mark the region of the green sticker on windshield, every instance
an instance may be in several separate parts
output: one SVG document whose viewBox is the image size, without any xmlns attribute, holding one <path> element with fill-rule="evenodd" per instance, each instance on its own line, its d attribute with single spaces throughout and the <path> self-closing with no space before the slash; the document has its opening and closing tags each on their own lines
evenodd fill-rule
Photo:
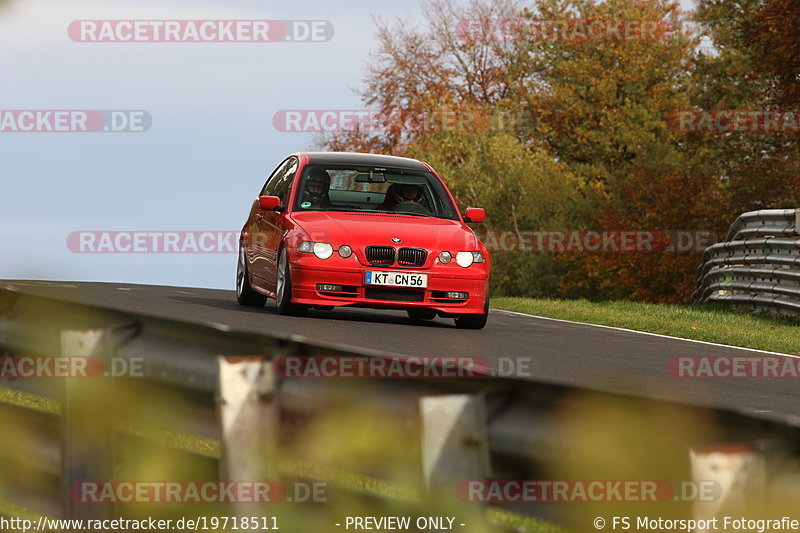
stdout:
<svg viewBox="0 0 800 533">
<path fill-rule="evenodd" d="M 308 208 L 312 206 L 311 202 L 305 202 L 301 203 L 301 208 Z"/>
</svg>

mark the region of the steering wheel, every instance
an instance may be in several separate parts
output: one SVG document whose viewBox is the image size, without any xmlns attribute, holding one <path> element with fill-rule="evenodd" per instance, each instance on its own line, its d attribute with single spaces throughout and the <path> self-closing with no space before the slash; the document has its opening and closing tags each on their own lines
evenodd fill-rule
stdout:
<svg viewBox="0 0 800 533">
<path fill-rule="evenodd" d="M 431 215 L 433 214 L 428 208 L 423 205 L 419 203 L 409 201 L 405 201 L 397 204 L 393 209 L 396 212 L 405 212 L 414 214 Z"/>
</svg>

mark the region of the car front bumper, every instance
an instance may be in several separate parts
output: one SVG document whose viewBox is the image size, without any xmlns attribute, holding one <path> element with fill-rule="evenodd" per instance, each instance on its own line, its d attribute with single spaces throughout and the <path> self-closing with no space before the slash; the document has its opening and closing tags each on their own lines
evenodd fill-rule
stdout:
<svg viewBox="0 0 800 533">
<path fill-rule="evenodd" d="M 291 262 L 292 298 L 295 303 L 316 306 L 356 306 L 389 309 L 431 309 L 444 314 L 480 314 L 485 312 L 485 304 L 488 293 L 489 266 L 485 263 L 463 268 L 454 264 L 444 265 L 438 263 L 428 269 L 418 269 L 363 266 L 354 258 L 350 261 L 339 258 L 332 260 L 319 260 L 308 254 L 295 253 Z M 427 288 L 421 289 L 365 285 L 365 274 L 367 270 L 426 274 L 428 278 Z M 447 298 L 446 292 L 464 292 L 469 294 L 466 299 Z M 343 290 L 335 292 L 320 290 L 320 284 L 341 286 Z"/>
</svg>

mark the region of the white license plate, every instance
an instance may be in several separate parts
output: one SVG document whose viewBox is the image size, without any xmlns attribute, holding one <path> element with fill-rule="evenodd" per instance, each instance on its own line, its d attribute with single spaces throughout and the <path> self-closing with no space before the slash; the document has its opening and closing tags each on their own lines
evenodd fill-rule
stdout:
<svg viewBox="0 0 800 533">
<path fill-rule="evenodd" d="M 427 288 L 427 274 L 422 274 L 395 272 L 389 272 L 367 271 L 365 277 L 365 285 L 375 285 L 417 288 Z"/>
</svg>

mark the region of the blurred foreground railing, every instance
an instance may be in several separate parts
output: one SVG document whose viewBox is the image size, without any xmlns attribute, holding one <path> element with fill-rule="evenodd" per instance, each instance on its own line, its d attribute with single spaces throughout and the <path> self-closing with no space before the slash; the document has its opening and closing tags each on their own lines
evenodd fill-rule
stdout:
<svg viewBox="0 0 800 533">
<path fill-rule="evenodd" d="M 712 497 L 656 504 L 661 515 L 708 517 L 752 503 L 778 476 L 795 498 L 800 491 L 793 476 L 799 428 L 784 423 L 712 409 L 507 378 L 358 380 L 350 379 L 286 379 L 276 370 L 276 357 L 362 355 L 381 359 L 386 355 L 342 349 L 303 339 L 237 332 L 216 327 L 93 308 L 0 289 L 0 349 L 7 356 L 53 356 L 90 357 L 105 361 L 104 369 L 122 366 L 137 372 L 96 379 L 0 379 L 0 387 L 20 392 L 19 398 L 7 394 L 0 404 L 0 499 L 49 516 L 71 518 L 108 518 L 118 516 L 283 513 L 285 530 L 334 530 L 333 521 L 345 515 L 379 514 L 411 508 L 451 514 L 473 525 L 467 531 L 489 531 L 475 524 L 488 505 L 584 528 L 598 512 L 610 517 L 632 509 L 614 501 L 584 502 L 581 513 L 542 502 L 470 501 L 459 488 L 468 480 L 625 479 L 712 481 L 717 487 Z M 300 479 L 332 483 L 325 501 L 283 502 L 266 508 L 245 504 L 170 507 L 114 501 L 87 502 L 75 496 L 82 483 L 110 481 L 211 480 L 237 481 L 282 480 L 289 486 Z"/>
<path fill-rule="evenodd" d="M 702 264 L 698 270 L 698 288 L 694 295 L 694 302 L 720 302 L 757 311 L 764 311 L 779 315 L 800 316 L 800 209 L 750 211 L 739 216 L 732 225 L 725 242 L 714 244 L 705 250 Z"/>
</svg>

